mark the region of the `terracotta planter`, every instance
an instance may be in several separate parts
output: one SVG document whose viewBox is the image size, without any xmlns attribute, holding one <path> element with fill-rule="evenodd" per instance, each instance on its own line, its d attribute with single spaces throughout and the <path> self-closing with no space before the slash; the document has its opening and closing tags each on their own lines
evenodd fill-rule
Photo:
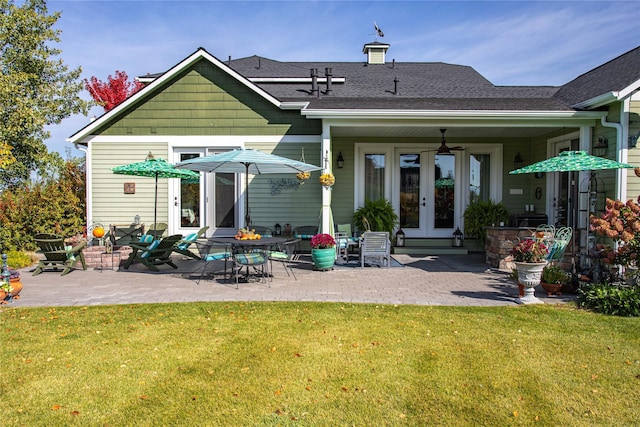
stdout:
<svg viewBox="0 0 640 427">
<path fill-rule="evenodd" d="M 549 296 L 556 295 L 560 295 L 562 294 L 561 290 L 563 285 L 561 284 L 555 284 L 543 282 L 541 281 L 540 283 L 542 287 L 547 294 Z"/>
<path fill-rule="evenodd" d="M 23 285 L 21 282 L 19 277 L 11 279 L 10 280 L 10 284 L 12 288 L 12 289 L 11 293 L 13 297 L 17 296 L 21 291 L 23 289 Z"/>
<path fill-rule="evenodd" d="M 335 261 L 336 256 L 335 248 L 317 249 L 311 249 L 311 255 L 314 265 L 317 270 L 329 270 L 333 268 Z"/>
</svg>

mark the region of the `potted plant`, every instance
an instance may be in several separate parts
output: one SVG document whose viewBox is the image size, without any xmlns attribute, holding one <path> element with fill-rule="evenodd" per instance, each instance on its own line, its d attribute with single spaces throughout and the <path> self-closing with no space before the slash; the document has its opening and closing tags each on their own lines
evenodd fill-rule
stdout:
<svg viewBox="0 0 640 427">
<path fill-rule="evenodd" d="M 518 272 L 518 282 L 525 287 L 523 296 L 519 298 L 519 302 L 527 304 L 541 303 L 541 301 L 535 297 L 534 291 L 534 287 L 540 284 L 542 272 L 547 263 L 546 258 L 549 252 L 547 245 L 541 239 L 533 238 L 518 241 L 511 253 Z"/>
<path fill-rule="evenodd" d="M 554 265 L 549 265 L 544 267 L 541 278 L 541 284 L 542 288 L 546 291 L 548 296 L 554 295 L 555 294 L 560 295 L 561 293 L 562 287 L 566 284 L 568 277 L 567 273 L 559 267 Z"/>
<path fill-rule="evenodd" d="M 327 270 L 332 269 L 335 262 L 336 254 L 335 248 L 336 242 L 332 235 L 322 233 L 313 236 L 310 242 L 311 250 L 311 255 L 314 265 L 317 270 Z"/>
<path fill-rule="evenodd" d="M 363 231 L 385 231 L 389 233 L 389 236 L 393 236 L 393 232 L 398 223 L 398 217 L 391 203 L 387 199 L 383 199 L 371 200 L 367 199 L 364 206 L 356 210 L 353 215 L 354 223 L 358 230 Z"/>
<path fill-rule="evenodd" d="M 467 237 L 478 239 L 484 245 L 487 236 L 486 227 L 500 224 L 501 222 L 506 223 L 509 218 L 509 214 L 505 206 L 502 202 L 496 203 L 491 200 L 484 201 L 472 199 L 464 212 L 464 232 Z"/>
</svg>

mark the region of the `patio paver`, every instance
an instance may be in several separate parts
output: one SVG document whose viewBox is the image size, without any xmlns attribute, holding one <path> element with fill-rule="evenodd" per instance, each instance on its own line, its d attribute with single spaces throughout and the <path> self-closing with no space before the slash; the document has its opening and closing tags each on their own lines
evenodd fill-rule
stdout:
<svg viewBox="0 0 640 427">
<path fill-rule="evenodd" d="M 234 283 L 224 283 L 218 275 L 197 285 L 191 272 L 202 265 L 197 261 L 175 256 L 179 269 L 161 268 L 161 273 L 153 272 L 140 264 L 135 264 L 128 270 L 76 270 L 63 277 L 57 272 L 46 272 L 37 276 L 30 275 L 33 268 L 22 269 L 21 276 L 24 287 L 19 299 L 12 301 L 9 306 L 17 307 L 38 306 L 85 306 L 109 304 L 212 301 L 301 301 L 460 306 L 501 306 L 516 305 L 517 287 L 504 272 L 489 268 L 484 262 L 484 254 L 433 256 L 414 256 L 399 254 L 393 257 L 405 267 L 390 268 L 368 267 L 362 269 L 354 265 L 337 267 L 330 272 L 313 271 L 311 263 L 304 257 L 294 266 L 298 280 L 288 277 L 280 263 L 274 263 L 274 280 L 268 284 L 258 283 L 241 283 L 237 290 Z M 540 288 L 535 294 L 546 303 L 559 303 L 573 299 L 572 295 L 547 297 Z"/>
</svg>

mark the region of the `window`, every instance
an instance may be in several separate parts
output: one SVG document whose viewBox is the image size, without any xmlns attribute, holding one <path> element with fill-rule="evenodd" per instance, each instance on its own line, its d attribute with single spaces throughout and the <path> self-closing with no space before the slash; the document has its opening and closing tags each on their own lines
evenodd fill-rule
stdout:
<svg viewBox="0 0 640 427">
<path fill-rule="evenodd" d="M 385 197 L 385 154 L 365 154 L 365 177 L 364 190 L 365 200 L 377 200 Z"/>
<path fill-rule="evenodd" d="M 488 154 L 471 154 L 469 160 L 469 198 L 470 202 L 479 201 L 486 201 L 490 200 L 491 181 L 490 179 L 491 173 L 490 164 L 491 156 Z"/>
</svg>

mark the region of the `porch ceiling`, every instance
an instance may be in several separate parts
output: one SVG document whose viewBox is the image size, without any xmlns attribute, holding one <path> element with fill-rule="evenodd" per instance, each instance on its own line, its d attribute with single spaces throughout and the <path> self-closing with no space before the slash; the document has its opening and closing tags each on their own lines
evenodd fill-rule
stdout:
<svg viewBox="0 0 640 427">
<path fill-rule="evenodd" d="M 447 128 L 446 135 L 447 140 L 458 138 L 470 138 L 485 139 L 498 138 L 502 139 L 507 138 L 533 138 L 542 136 L 549 133 L 561 130 L 564 127 L 455 127 L 455 125 L 444 125 L 440 126 L 379 126 L 374 127 L 362 126 L 335 126 L 331 128 L 332 137 L 363 137 L 372 136 L 386 138 L 441 138 L 440 128 Z"/>
</svg>

